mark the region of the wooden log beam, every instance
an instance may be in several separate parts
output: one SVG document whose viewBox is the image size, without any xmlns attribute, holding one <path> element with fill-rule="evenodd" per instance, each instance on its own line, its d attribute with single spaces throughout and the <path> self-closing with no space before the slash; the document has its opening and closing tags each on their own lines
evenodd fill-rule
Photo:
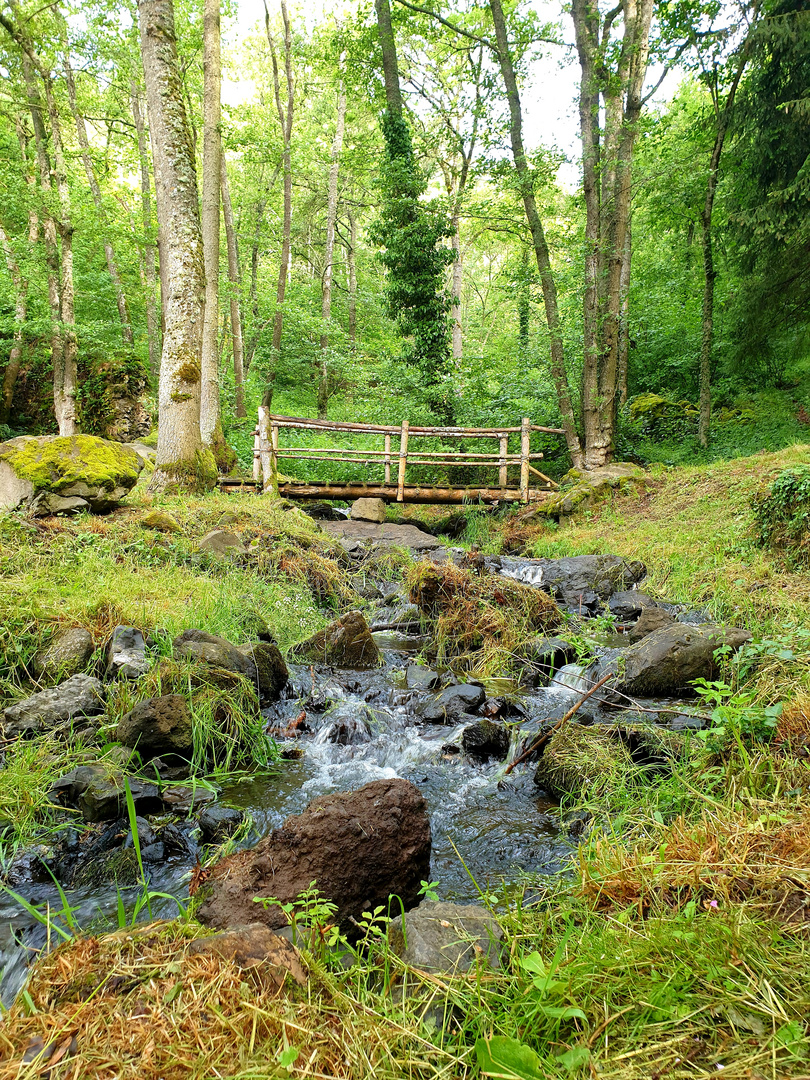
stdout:
<svg viewBox="0 0 810 1080">
<path fill-rule="evenodd" d="M 337 421 L 318 420 L 311 418 L 281 416 L 273 414 L 268 418 L 282 427 L 288 427 L 329 431 L 347 431 L 383 434 L 398 434 L 402 427 L 395 425 L 365 424 Z M 471 438 L 486 437 L 498 437 L 503 434 L 517 433 L 523 430 L 522 424 L 520 427 L 488 428 L 422 427 L 409 427 L 412 436 L 439 436 Z M 532 431 L 541 431 L 552 434 L 564 435 L 564 430 L 540 425 L 530 425 Z"/>
<path fill-rule="evenodd" d="M 328 482 L 304 484 L 279 482 L 279 493 L 282 497 L 305 500 L 314 499 L 352 501 L 359 498 L 380 498 L 394 503 L 399 493 L 398 484 L 350 483 L 341 484 Z M 516 488 L 441 488 L 410 486 L 403 486 L 401 502 L 444 505 L 476 504 L 480 503 L 487 504 L 522 501 L 522 492 Z M 551 497 L 553 493 L 547 490 L 529 489 L 528 498 L 530 503 L 541 503 Z"/>
</svg>

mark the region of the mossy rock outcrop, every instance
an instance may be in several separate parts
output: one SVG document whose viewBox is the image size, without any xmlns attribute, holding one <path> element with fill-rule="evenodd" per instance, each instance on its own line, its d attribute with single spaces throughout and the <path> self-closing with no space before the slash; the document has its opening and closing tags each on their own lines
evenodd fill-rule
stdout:
<svg viewBox="0 0 810 1080">
<path fill-rule="evenodd" d="M 69 513 L 85 510 L 104 512 L 114 508 L 135 485 L 143 466 L 142 460 L 135 451 L 124 445 L 88 435 L 19 437 L 0 444 L 0 509 L 11 510 L 23 507 L 37 514 Z"/>
<path fill-rule="evenodd" d="M 589 471 L 572 469 L 562 478 L 561 489 L 549 499 L 543 502 L 539 510 L 544 514 L 555 517 L 564 517 L 587 508 L 613 491 L 625 492 L 634 490 L 646 484 L 647 474 L 640 466 L 626 462 L 615 462 L 600 468 Z"/>
</svg>

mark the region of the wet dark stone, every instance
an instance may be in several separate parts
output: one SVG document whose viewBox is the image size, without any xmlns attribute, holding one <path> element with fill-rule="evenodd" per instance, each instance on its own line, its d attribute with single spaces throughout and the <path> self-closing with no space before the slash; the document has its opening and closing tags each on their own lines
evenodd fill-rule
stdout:
<svg viewBox="0 0 810 1080">
<path fill-rule="evenodd" d="M 628 640 L 632 643 L 640 640 L 650 634 L 667 626 L 674 624 L 676 620 L 669 612 L 662 608 L 645 608 L 640 614 L 635 624 L 628 635 Z"/>
<path fill-rule="evenodd" d="M 244 675 L 252 681 L 256 679 L 256 667 L 251 657 L 227 640 L 197 629 L 188 629 L 175 638 L 173 645 L 175 657 L 189 659 L 231 672 Z"/>
<path fill-rule="evenodd" d="M 435 688 L 438 683 L 439 677 L 437 673 L 429 669 L 416 664 L 411 664 L 406 670 L 405 676 L 406 686 L 412 690 L 430 690 Z"/>
<path fill-rule="evenodd" d="M 79 796 L 77 802 L 85 820 L 89 822 L 97 822 L 116 819 L 126 812 L 126 800 L 123 776 L 112 779 L 95 778 Z M 155 813 L 161 808 L 162 803 L 159 791 L 156 785 L 144 782 L 134 777 L 130 777 L 130 789 L 136 810 L 145 813 Z"/>
<path fill-rule="evenodd" d="M 622 621 L 637 619 L 646 609 L 656 609 L 659 605 L 645 593 L 635 590 L 622 590 L 613 594 L 608 603 L 609 611 L 618 619 Z"/>
<path fill-rule="evenodd" d="M 203 809 L 198 818 L 203 840 L 210 844 L 221 843 L 236 832 L 244 819 L 244 815 L 240 810 L 216 804 Z"/>
<path fill-rule="evenodd" d="M 254 645 L 245 646 L 238 650 L 249 656 L 255 666 L 259 697 L 262 702 L 277 700 L 289 681 L 289 674 L 287 666 L 276 644 L 268 642 L 261 642 Z"/>
<path fill-rule="evenodd" d="M 471 713 L 483 703 L 486 697 L 486 693 L 482 687 L 471 684 L 449 687 L 442 691 L 434 698 L 420 705 L 417 709 L 417 713 L 426 723 L 451 723 L 462 715 Z"/>
<path fill-rule="evenodd" d="M 340 717 L 331 724 L 327 731 L 327 739 L 329 743 L 346 746 L 369 742 L 371 738 L 371 731 L 367 719 L 361 716 L 354 716 L 350 717 Z"/>
<path fill-rule="evenodd" d="M 165 860 L 166 854 L 163 842 L 157 842 L 141 848 L 141 858 L 144 863 L 161 863 Z"/>
<path fill-rule="evenodd" d="M 462 735 L 462 746 L 465 753 L 476 761 L 486 762 L 491 759 L 504 760 L 508 755 L 510 743 L 510 736 L 507 728 L 490 720 L 485 719 L 466 727 Z"/>
<path fill-rule="evenodd" d="M 151 825 L 142 817 L 136 815 L 136 825 L 139 844 L 142 850 L 156 843 L 157 837 Z M 131 829 L 124 843 L 125 848 L 133 846 L 133 838 Z"/>
<path fill-rule="evenodd" d="M 172 694 L 150 699 L 139 703 L 119 722 L 117 730 L 118 741 L 137 750 L 145 758 L 168 754 L 190 755 L 193 749 L 191 714 L 185 699 L 180 695 Z"/>
<path fill-rule="evenodd" d="M 362 613 L 358 611 L 351 611 L 302 643 L 298 643 L 289 653 L 306 661 L 321 663 L 331 666 L 361 670 L 376 668 L 380 662 L 379 651 L 371 635 L 370 629 Z"/>
<path fill-rule="evenodd" d="M 523 649 L 523 654 L 528 662 L 537 669 L 540 674 L 550 676 L 567 664 L 576 660 L 577 652 L 576 646 L 561 637 L 538 637 L 527 642 Z"/>
</svg>

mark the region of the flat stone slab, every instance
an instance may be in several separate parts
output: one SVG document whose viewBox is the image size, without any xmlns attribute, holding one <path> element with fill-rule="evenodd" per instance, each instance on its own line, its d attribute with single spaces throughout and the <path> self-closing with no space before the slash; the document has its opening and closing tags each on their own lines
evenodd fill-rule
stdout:
<svg viewBox="0 0 810 1080">
<path fill-rule="evenodd" d="M 484 907 L 477 905 L 459 905 L 454 903 L 426 901 L 404 915 L 405 930 L 403 934 L 403 916 L 394 917 L 389 927 L 389 938 L 396 953 L 411 966 L 430 971 L 461 972 L 467 970 L 480 959 L 493 968 L 500 968 L 503 932 L 493 915 Z"/>
<path fill-rule="evenodd" d="M 394 546 L 406 547 L 413 551 L 430 551 L 442 547 L 437 538 L 412 525 L 387 523 L 378 524 L 373 522 L 352 520 L 342 521 L 321 521 L 321 527 L 330 535 L 344 539 L 359 541 L 370 541 L 375 544 L 389 547 Z"/>
</svg>

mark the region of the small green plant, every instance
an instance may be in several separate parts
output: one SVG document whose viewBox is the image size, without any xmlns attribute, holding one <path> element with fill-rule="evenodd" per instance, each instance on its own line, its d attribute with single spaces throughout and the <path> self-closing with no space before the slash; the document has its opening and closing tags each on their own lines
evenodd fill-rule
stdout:
<svg viewBox="0 0 810 1080">
<path fill-rule="evenodd" d="M 757 540 L 763 546 L 785 554 L 790 562 L 803 566 L 810 564 L 810 464 L 797 464 L 785 470 L 774 480 L 769 489 L 755 494 L 751 500 Z"/>
<path fill-rule="evenodd" d="M 288 920 L 293 932 L 293 943 L 305 945 L 325 959 L 328 952 L 347 942 L 333 919 L 338 909 L 337 905 L 321 896 L 314 880 L 307 889 L 303 890 L 293 901 L 283 902 L 274 897 L 254 897 L 254 902 L 261 904 L 265 908 L 278 907 Z"/>
</svg>

